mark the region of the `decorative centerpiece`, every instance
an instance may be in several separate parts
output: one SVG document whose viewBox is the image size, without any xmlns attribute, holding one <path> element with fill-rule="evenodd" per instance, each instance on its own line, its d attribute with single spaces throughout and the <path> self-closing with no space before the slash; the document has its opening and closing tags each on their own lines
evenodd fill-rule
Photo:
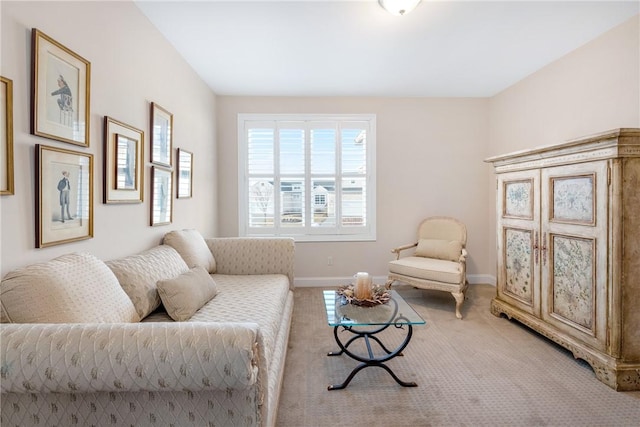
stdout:
<svg viewBox="0 0 640 427">
<path fill-rule="evenodd" d="M 338 294 L 345 298 L 348 303 L 361 306 L 371 307 L 373 306 L 387 303 L 390 299 L 390 294 L 386 287 L 379 285 L 373 285 L 370 276 L 365 272 L 359 272 L 354 276 L 356 280 L 355 284 L 351 284 L 338 288 Z"/>
</svg>

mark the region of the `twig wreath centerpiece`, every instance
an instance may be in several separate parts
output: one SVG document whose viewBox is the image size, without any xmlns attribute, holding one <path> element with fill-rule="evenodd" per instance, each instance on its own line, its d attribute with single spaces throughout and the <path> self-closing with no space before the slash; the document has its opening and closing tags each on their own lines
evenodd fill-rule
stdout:
<svg viewBox="0 0 640 427">
<path fill-rule="evenodd" d="M 370 307 L 387 303 L 390 299 L 390 292 L 385 286 L 379 285 L 373 285 L 368 273 L 360 272 L 355 275 L 356 283 L 338 287 L 338 294 L 345 298 L 347 303 L 361 306 Z"/>
</svg>

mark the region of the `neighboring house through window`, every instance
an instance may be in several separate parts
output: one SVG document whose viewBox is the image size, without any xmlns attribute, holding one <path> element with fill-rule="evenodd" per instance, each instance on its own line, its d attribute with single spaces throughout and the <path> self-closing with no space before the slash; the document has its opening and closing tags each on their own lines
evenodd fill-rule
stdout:
<svg viewBox="0 0 640 427">
<path fill-rule="evenodd" d="M 241 236 L 277 235 L 294 237 L 299 241 L 375 240 L 375 115 L 304 115 L 238 114 L 239 144 L 239 231 Z"/>
</svg>

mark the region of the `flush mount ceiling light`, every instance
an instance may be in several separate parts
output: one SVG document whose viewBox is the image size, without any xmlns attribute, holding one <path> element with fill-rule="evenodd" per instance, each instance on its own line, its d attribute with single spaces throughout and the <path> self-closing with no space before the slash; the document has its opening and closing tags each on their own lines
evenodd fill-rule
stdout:
<svg viewBox="0 0 640 427">
<path fill-rule="evenodd" d="M 378 0 L 379 5 L 390 13 L 394 15 L 401 16 L 406 14 L 413 10 L 420 2 L 422 0 Z"/>
</svg>

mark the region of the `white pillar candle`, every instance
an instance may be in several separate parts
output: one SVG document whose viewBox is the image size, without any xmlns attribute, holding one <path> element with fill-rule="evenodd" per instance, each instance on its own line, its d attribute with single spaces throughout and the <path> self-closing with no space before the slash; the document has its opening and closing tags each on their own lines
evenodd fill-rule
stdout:
<svg viewBox="0 0 640 427">
<path fill-rule="evenodd" d="M 370 285 L 371 281 L 367 272 L 358 272 L 356 275 L 356 282 L 354 291 L 356 299 L 369 299 L 371 296 L 371 287 Z"/>
</svg>

